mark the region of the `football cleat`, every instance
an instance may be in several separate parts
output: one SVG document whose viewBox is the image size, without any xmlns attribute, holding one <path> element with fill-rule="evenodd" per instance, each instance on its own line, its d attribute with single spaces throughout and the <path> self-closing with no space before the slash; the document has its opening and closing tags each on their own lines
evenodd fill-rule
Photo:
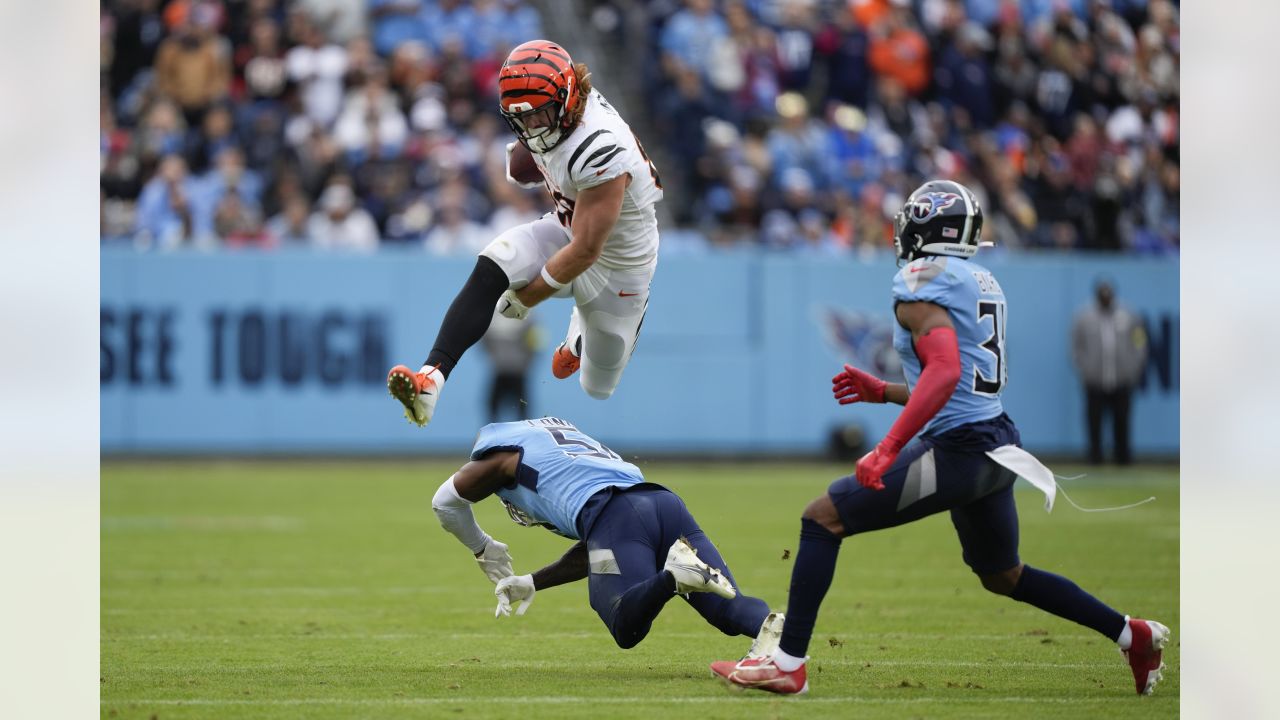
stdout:
<svg viewBox="0 0 1280 720">
<path fill-rule="evenodd" d="M 552 363 L 552 374 L 558 379 L 566 379 L 579 370 L 581 362 L 581 357 L 568 349 L 567 342 L 562 342 L 554 353 Z M 577 344 L 580 351 L 581 343 L 581 337 Z"/>
<path fill-rule="evenodd" d="M 425 426 L 431 421 L 444 381 L 443 375 L 435 366 L 426 372 L 414 372 L 405 366 L 399 364 L 389 371 L 387 382 L 389 393 L 403 405 L 406 418 L 418 426 Z"/>
<path fill-rule="evenodd" d="M 1162 650 L 1167 644 L 1172 632 L 1165 626 L 1158 622 L 1134 618 L 1128 621 L 1132 636 L 1130 649 L 1121 651 L 1127 658 L 1134 676 L 1136 692 L 1141 695 L 1150 695 L 1161 678 L 1164 667 L 1162 660 Z"/>
<path fill-rule="evenodd" d="M 735 589 L 719 570 L 702 561 L 697 557 L 696 550 L 683 536 L 671 546 L 663 569 L 671 574 L 675 581 L 677 594 L 684 594 L 699 592 L 710 592 L 730 600 L 736 595 Z"/>
<path fill-rule="evenodd" d="M 711 664 L 711 671 L 735 686 L 752 689 L 757 689 L 780 694 L 803 694 L 808 692 L 806 664 L 790 672 L 781 670 L 770 657 L 768 658 L 747 658 L 740 661 L 718 661 Z"/>
<path fill-rule="evenodd" d="M 771 658 L 780 641 L 785 619 L 785 614 L 780 612 L 771 612 L 765 618 L 757 635 L 744 659 L 756 659 Z"/>
</svg>

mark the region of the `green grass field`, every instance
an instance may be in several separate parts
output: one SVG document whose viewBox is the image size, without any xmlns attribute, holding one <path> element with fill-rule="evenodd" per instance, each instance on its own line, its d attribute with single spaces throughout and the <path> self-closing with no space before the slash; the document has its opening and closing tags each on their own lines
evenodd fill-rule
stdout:
<svg viewBox="0 0 1280 720">
<path fill-rule="evenodd" d="M 984 591 L 960 560 L 959 546 L 946 516 L 847 541 L 811 647 L 810 695 L 796 698 L 730 691 L 709 674 L 708 662 L 743 655 L 750 640 L 722 636 L 678 599 L 669 604 L 646 640 L 630 652 L 619 650 L 588 605 L 585 582 L 540 592 L 526 616 L 494 619 L 492 588 L 463 547 L 439 528 L 429 507 L 431 494 L 459 463 L 106 462 L 102 465 L 101 714 L 111 718 L 596 717 L 802 718 L 1177 717 L 1179 712 L 1179 512 L 1175 469 L 1094 470 L 1088 479 L 1065 483 L 1074 500 L 1086 506 L 1120 505 L 1155 494 L 1158 501 L 1127 511 L 1085 514 L 1060 501 L 1052 514 L 1043 512 L 1041 494 L 1019 484 L 1023 561 L 1067 575 L 1122 612 L 1160 619 L 1174 630 L 1164 681 L 1151 698 L 1135 696 L 1128 667 L 1110 642 L 1079 626 Z M 678 491 L 729 562 L 743 590 L 784 608 L 802 507 L 848 467 L 814 464 L 680 465 L 644 464 L 647 477 Z M 476 506 L 481 526 L 511 547 L 517 572 L 529 572 L 558 557 L 569 543 L 543 530 L 516 527 L 494 499 Z"/>
</svg>

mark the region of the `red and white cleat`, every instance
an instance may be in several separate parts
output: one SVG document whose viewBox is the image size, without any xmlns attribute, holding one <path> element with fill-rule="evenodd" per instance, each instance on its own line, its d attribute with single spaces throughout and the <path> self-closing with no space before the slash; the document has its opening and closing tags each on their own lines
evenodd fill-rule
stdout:
<svg viewBox="0 0 1280 720">
<path fill-rule="evenodd" d="M 403 405 L 406 418 L 420 427 L 429 423 L 433 416 L 435 406 L 444 382 L 443 374 L 435 367 L 429 369 L 425 372 L 414 372 L 402 365 L 397 365 L 389 371 L 387 382 L 389 393 Z"/>
<path fill-rule="evenodd" d="M 1132 636 L 1130 650 L 1122 650 L 1130 665 L 1134 677 L 1136 692 L 1141 695 L 1150 695 L 1157 683 L 1161 680 L 1164 667 L 1162 660 L 1162 650 L 1167 644 L 1172 632 L 1165 626 L 1158 622 L 1134 618 L 1129 620 L 1129 626 Z"/>
<path fill-rule="evenodd" d="M 566 379 L 579 370 L 581 361 L 579 356 L 570 351 L 566 343 L 561 343 L 554 353 L 552 363 L 552 374 L 558 379 Z"/>
<path fill-rule="evenodd" d="M 711 671 L 736 686 L 781 694 L 803 694 L 808 692 L 806 665 L 802 664 L 798 669 L 790 672 L 784 671 L 777 667 L 772 658 L 747 658 L 740 661 L 718 661 L 711 664 Z"/>
</svg>

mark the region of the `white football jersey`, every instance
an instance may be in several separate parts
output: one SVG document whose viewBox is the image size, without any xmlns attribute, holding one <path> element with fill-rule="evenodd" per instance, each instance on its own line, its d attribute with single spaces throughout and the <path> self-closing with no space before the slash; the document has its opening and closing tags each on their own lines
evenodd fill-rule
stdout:
<svg viewBox="0 0 1280 720">
<path fill-rule="evenodd" d="M 628 173 L 632 180 L 625 191 L 619 217 L 604 245 L 599 261 L 604 267 L 627 268 L 646 265 L 656 257 L 658 246 L 658 229 L 654 204 L 662 199 L 663 193 L 657 171 L 628 125 L 599 92 L 593 89 L 588 96 L 586 109 L 578 127 L 555 147 L 544 153 L 532 153 L 554 200 L 559 221 L 571 233 L 574 206 L 579 192 Z"/>
</svg>

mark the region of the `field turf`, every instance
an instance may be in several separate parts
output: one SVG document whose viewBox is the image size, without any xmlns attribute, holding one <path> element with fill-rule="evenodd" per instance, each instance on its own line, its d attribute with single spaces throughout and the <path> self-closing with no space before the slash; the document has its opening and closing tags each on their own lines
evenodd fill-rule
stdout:
<svg viewBox="0 0 1280 720">
<path fill-rule="evenodd" d="M 1121 611 L 1161 620 L 1174 630 L 1164 681 L 1151 698 L 1135 696 L 1130 673 L 1114 645 L 1089 630 L 984 591 L 960 560 L 959 546 L 946 516 L 847 540 L 811 646 L 810 695 L 796 698 L 730 691 L 708 673 L 709 661 L 742 656 L 750 640 L 722 636 L 678 599 L 671 601 L 646 640 L 630 652 L 619 650 L 588 605 L 585 582 L 539 592 L 526 616 L 494 619 L 492 588 L 463 547 L 437 526 L 429 498 L 458 462 L 104 462 L 101 470 L 101 715 L 112 718 L 567 718 L 800 718 L 1177 717 L 1179 712 L 1178 490 L 1176 469 L 1091 470 L 1089 478 L 1064 483 L 1076 501 L 1087 506 L 1120 505 L 1155 494 L 1158 501 L 1126 511 L 1085 514 L 1060 501 L 1052 514 L 1043 512 L 1041 494 L 1019 483 L 1023 561 L 1066 575 Z M 802 507 L 846 468 L 818 464 L 687 465 L 641 464 L 648 478 L 678 491 L 729 562 L 743 590 L 784 608 Z M 517 572 L 529 572 L 558 557 L 569 543 L 541 529 L 517 528 L 494 499 L 476 506 L 481 527 L 511 546 Z"/>
</svg>

